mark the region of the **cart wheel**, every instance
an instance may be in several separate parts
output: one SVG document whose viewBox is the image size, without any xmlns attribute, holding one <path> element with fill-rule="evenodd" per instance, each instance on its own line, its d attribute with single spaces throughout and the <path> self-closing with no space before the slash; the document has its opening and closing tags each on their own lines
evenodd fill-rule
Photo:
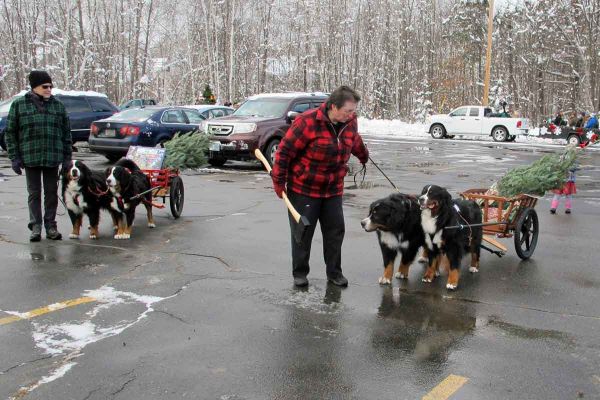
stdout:
<svg viewBox="0 0 600 400">
<path fill-rule="evenodd" d="M 171 179 L 170 186 L 170 191 L 169 195 L 171 212 L 174 218 L 179 218 L 181 214 L 183 208 L 184 202 L 184 187 L 182 179 L 178 176 L 176 176 Z"/>
<path fill-rule="evenodd" d="M 535 249 L 539 233 L 539 223 L 536 211 L 532 208 L 525 208 L 521 214 L 517 222 L 514 234 L 514 242 L 517 255 L 522 259 L 527 259 L 531 257 Z"/>
</svg>

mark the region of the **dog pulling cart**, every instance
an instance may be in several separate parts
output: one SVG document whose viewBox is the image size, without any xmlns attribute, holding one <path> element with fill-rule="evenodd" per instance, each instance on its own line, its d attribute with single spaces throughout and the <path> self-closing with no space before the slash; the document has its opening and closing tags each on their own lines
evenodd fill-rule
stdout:
<svg viewBox="0 0 600 400">
<path fill-rule="evenodd" d="M 482 226 L 484 235 L 483 241 L 499 249 L 495 250 L 482 244 L 482 248 L 501 257 L 507 252 L 508 248 L 494 238 L 513 238 L 516 252 L 521 259 L 527 259 L 532 256 L 536 247 L 539 234 L 539 221 L 535 208 L 538 198 L 525 194 L 520 194 L 511 198 L 486 194 L 488 189 L 469 189 L 459 195 L 465 199 L 475 201 L 482 208 L 483 224 L 465 225 L 450 227 L 456 229 L 463 229 L 475 226 Z"/>
</svg>

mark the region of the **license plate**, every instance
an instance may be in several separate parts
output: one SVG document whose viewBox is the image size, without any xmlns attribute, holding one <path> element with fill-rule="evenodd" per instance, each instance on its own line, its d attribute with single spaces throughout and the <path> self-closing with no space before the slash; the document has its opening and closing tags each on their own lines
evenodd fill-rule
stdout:
<svg viewBox="0 0 600 400">
<path fill-rule="evenodd" d="M 116 131 L 113 129 L 108 129 L 104 130 L 103 136 L 108 137 L 115 137 L 116 135 Z"/>
<path fill-rule="evenodd" d="M 209 151 L 216 151 L 216 152 L 220 151 L 221 147 L 221 144 L 222 143 L 213 141 L 213 142 L 210 143 L 209 147 Z"/>
</svg>

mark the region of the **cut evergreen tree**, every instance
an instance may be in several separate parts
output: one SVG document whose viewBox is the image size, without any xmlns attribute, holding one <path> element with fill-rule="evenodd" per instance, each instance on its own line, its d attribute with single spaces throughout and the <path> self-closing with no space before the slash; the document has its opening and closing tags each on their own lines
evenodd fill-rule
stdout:
<svg viewBox="0 0 600 400">
<path fill-rule="evenodd" d="M 192 132 L 183 134 L 177 133 L 171 140 L 165 143 L 166 152 L 165 167 L 182 169 L 189 168 L 197 168 L 207 164 L 207 153 L 209 141 L 208 136 L 197 131 Z"/>
<path fill-rule="evenodd" d="M 496 186 L 499 195 L 505 197 L 511 197 L 521 194 L 531 194 L 541 196 L 547 191 L 560 188 L 565 184 L 568 174 L 569 169 L 574 168 L 576 161 L 578 148 L 569 145 L 563 154 L 553 154 L 544 156 L 530 165 L 513 169 L 509 171 L 498 181 Z"/>
</svg>

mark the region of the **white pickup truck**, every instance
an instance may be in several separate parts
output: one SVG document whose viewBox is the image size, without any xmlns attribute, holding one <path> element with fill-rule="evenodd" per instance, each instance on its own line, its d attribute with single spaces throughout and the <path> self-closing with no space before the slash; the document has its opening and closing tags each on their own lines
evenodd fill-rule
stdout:
<svg viewBox="0 0 600 400">
<path fill-rule="evenodd" d="M 515 140 L 516 136 L 528 133 L 529 120 L 525 118 L 513 118 L 496 116 L 493 112 L 492 108 L 479 106 L 465 106 L 457 108 L 448 114 L 431 115 L 427 120 L 428 131 L 434 139 L 439 139 L 456 135 L 488 135 L 492 136 L 493 140 L 499 142 Z"/>
</svg>

